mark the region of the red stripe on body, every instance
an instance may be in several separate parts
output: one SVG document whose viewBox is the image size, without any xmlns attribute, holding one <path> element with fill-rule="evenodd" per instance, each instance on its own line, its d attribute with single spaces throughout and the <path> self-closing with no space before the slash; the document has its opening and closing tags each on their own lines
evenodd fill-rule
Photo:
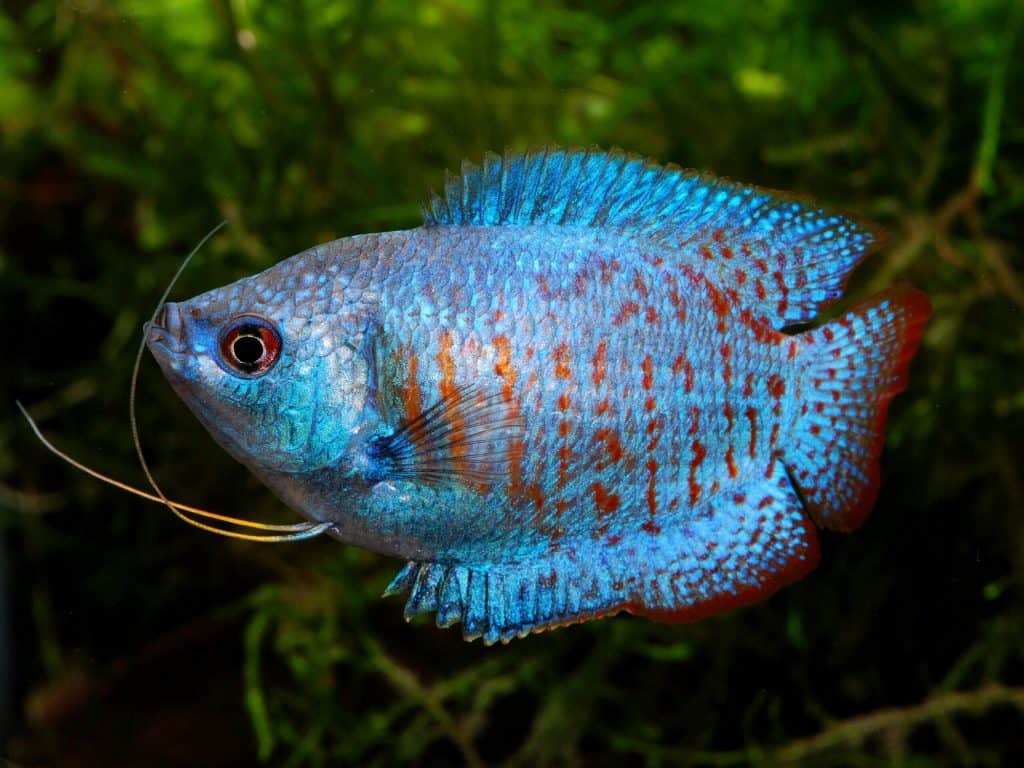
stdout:
<svg viewBox="0 0 1024 768">
<path fill-rule="evenodd" d="M 524 443 L 523 439 L 514 439 L 509 446 L 509 477 L 508 492 L 511 498 L 519 496 L 522 490 Z"/>
<path fill-rule="evenodd" d="M 646 467 L 648 471 L 648 484 L 646 496 L 649 514 L 653 517 L 657 513 L 656 480 L 656 475 L 659 468 L 658 462 L 652 457 L 647 462 Z"/>
<path fill-rule="evenodd" d="M 557 489 L 562 490 L 568 481 L 569 467 L 572 456 L 572 450 L 566 441 L 558 450 L 559 465 L 558 472 Z"/>
<path fill-rule="evenodd" d="M 418 357 L 414 351 L 409 349 L 408 356 L 406 384 L 402 391 L 402 397 L 405 414 L 405 418 L 410 421 L 416 419 L 422 412 L 422 398 L 417 376 L 418 372 Z"/>
<path fill-rule="evenodd" d="M 495 373 L 501 378 L 503 385 L 502 392 L 505 402 L 509 404 L 510 414 L 513 418 L 518 417 L 520 407 L 519 402 L 514 396 L 514 386 L 517 380 L 517 371 L 512 364 L 511 345 L 507 336 L 500 334 L 491 339 L 496 351 Z M 517 438 L 509 445 L 509 475 L 508 494 L 512 497 L 518 496 L 522 491 L 522 463 L 524 447 L 524 443 L 521 438 Z"/>
<path fill-rule="evenodd" d="M 511 361 L 511 345 L 509 339 L 504 335 L 499 335 L 494 337 L 492 341 L 497 353 L 497 358 L 494 369 L 496 374 L 503 380 L 503 394 L 506 402 L 511 402 L 513 398 L 513 388 L 517 379 L 517 373 Z"/>
<path fill-rule="evenodd" d="M 693 391 L 694 385 L 694 370 L 688 359 L 684 355 L 680 354 L 675 358 L 672 368 L 673 373 L 677 375 L 683 372 L 684 376 L 684 391 L 688 393 Z"/>
<path fill-rule="evenodd" d="M 535 512 L 539 515 L 542 513 L 545 502 L 545 497 L 539 483 L 531 483 L 525 490 L 524 494 L 528 500 L 532 502 Z"/>
<path fill-rule="evenodd" d="M 744 379 L 743 396 L 749 398 L 753 396 L 754 373 L 748 373 Z"/>
<path fill-rule="evenodd" d="M 634 301 L 626 301 L 621 304 L 619 311 L 613 319 L 612 323 L 616 326 L 620 326 L 630 317 L 639 313 L 639 305 Z"/>
<path fill-rule="evenodd" d="M 568 347 L 565 343 L 561 343 L 554 349 L 555 369 L 555 377 L 564 380 L 570 380 L 572 376 L 569 364 L 571 361 L 571 355 Z"/>
<path fill-rule="evenodd" d="M 665 278 L 670 286 L 669 297 L 670 302 L 676 311 L 676 318 L 679 323 L 685 323 L 687 318 L 687 312 L 686 305 L 679 293 L 676 280 L 670 275 L 665 275 Z"/>
<path fill-rule="evenodd" d="M 442 397 L 446 398 L 455 394 L 455 367 L 451 352 L 452 341 L 450 332 L 445 330 L 440 333 L 439 344 L 439 350 L 436 357 L 436 361 L 440 367 L 442 376 L 439 386 Z"/>
<path fill-rule="evenodd" d="M 605 342 L 601 340 L 598 344 L 594 355 L 591 362 L 593 367 L 592 380 L 595 387 L 600 387 L 605 379 L 607 364 L 607 346 Z"/>
<path fill-rule="evenodd" d="M 549 300 L 553 297 L 545 276 L 538 274 L 537 279 L 540 296 L 546 300 Z"/>
<path fill-rule="evenodd" d="M 716 315 L 719 319 L 719 329 L 724 331 L 723 319 L 728 316 L 730 309 L 730 304 L 727 296 L 724 292 L 709 286 L 710 296 L 712 307 Z"/>
<path fill-rule="evenodd" d="M 687 433 L 691 436 L 696 435 L 699 431 L 699 422 L 701 413 L 701 409 L 696 406 L 691 406 L 689 414 L 690 425 Z"/>
<path fill-rule="evenodd" d="M 604 517 L 616 511 L 620 505 L 620 500 L 618 494 L 610 493 L 601 482 L 595 482 L 591 487 L 594 497 L 595 510 L 599 518 Z"/>
<path fill-rule="evenodd" d="M 755 292 L 759 300 L 765 300 L 766 296 L 766 290 L 760 278 L 757 278 L 755 282 Z"/>
<path fill-rule="evenodd" d="M 618 433 L 606 427 L 600 429 L 595 433 L 595 437 L 598 442 L 604 443 L 604 451 L 609 463 L 614 464 L 620 461 L 623 456 L 623 448 Z"/>
<path fill-rule="evenodd" d="M 706 450 L 702 443 L 698 440 L 694 440 L 692 446 L 693 458 L 690 463 L 689 472 L 689 485 L 690 503 L 692 507 L 699 499 L 702 492 L 702 487 L 697 481 L 697 473 L 698 469 L 703 462 L 707 454 Z"/>
<path fill-rule="evenodd" d="M 557 481 L 557 487 L 560 491 L 566 486 L 569 476 L 569 468 L 573 454 L 569 437 L 571 424 L 568 415 L 571 403 L 568 389 L 559 396 L 558 406 L 564 415 L 559 424 L 559 434 L 562 440 L 562 444 L 559 448 L 557 453 L 559 461 Z M 565 381 L 571 380 L 572 372 L 570 367 L 571 355 L 568 345 L 560 342 L 556 347 L 553 354 L 555 362 L 554 374 L 557 379 Z"/>
<path fill-rule="evenodd" d="M 445 330 L 440 333 L 439 344 L 439 349 L 436 360 L 441 370 L 442 375 L 439 387 L 442 398 L 446 399 L 457 397 L 457 387 L 455 383 L 455 364 L 451 353 L 452 339 L 449 331 Z M 462 473 L 465 469 L 465 463 L 464 458 L 466 450 L 463 440 L 465 424 L 461 408 L 453 408 L 449 410 L 451 427 L 450 441 L 453 466 L 456 473 Z"/>
</svg>

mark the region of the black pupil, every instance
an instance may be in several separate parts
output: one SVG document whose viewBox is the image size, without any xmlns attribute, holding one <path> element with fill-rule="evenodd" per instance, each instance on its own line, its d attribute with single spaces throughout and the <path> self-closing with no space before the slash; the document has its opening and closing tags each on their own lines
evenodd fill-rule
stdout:
<svg viewBox="0 0 1024 768">
<path fill-rule="evenodd" d="M 258 336 L 246 334 L 243 331 L 243 335 L 239 335 L 234 341 L 232 345 L 232 351 L 235 358 L 240 364 L 247 366 L 254 366 L 260 362 L 265 352 L 264 344 Z"/>
</svg>

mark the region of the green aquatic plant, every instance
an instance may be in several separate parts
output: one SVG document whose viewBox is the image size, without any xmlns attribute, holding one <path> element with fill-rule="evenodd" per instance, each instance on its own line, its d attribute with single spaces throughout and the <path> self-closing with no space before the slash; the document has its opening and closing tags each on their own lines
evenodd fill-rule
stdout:
<svg viewBox="0 0 1024 768">
<path fill-rule="evenodd" d="M 0 10 L 0 306 L 6 344 L 0 388 L 0 524 L 8 586 L 11 652 L 0 679 L 13 704 L 0 756 L 17 764 L 111 764 L 267 765 L 1002 765 L 1024 757 L 1024 482 L 1021 471 L 1024 395 L 1024 4 L 1017 0 L 894 3 L 530 2 L 519 0 L 154 2 L 26 0 Z M 894 281 L 926 288 L 935 309 L 907 390 L 893 405 L 883 463 L 883 492 L 869 525 L 841 544 L 823 535 L 824 558 L 816 575 L 761 605 L 681 628 L 625 619 L 542 634 L 506 648 L 472 647 L 422 621 L 404 627 L 396 605 L 379 601 L 393 562 L 323 540 L 270 548 L 212 539 L 56 465 L 17 418 L 13 398 L 24 400 L 57 446 L 137 485 L 124 396 L 140 327 L 183 254 L 220 218 L 229 224 L 181 279 L 183 297 L 252 273 L 301 248 L 346 234 L 416 226 L 422 191 L 437 183 L 437 169 L 506 145 L 518 149 L 549 143 L 614 145 L 774 188 L 800 191 L 886 226 L 890 243 L 855 275 L 849 306 Z M 149 366 L 139 388 L 139 427 L 161 485 L 175 498 L 239 517 L 279 521 L 277 502 L 218 451 Z"/>
</svg>

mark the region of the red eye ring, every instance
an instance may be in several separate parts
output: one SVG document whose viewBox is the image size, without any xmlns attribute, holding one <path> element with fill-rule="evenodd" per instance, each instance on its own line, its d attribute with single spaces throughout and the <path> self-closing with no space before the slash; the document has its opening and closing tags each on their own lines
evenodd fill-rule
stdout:
<svg viewBox="0 0 1024 768">
<path fill-rule="evenodd" d="M 237 318 L 221 333 L 218 344 L 221 360 L 232 372 L 248 377 L 258 377 L 268 372 L 279 361 L 281 349 L 281 337 L 276 328 L 267 320 L 261 317 L 252 315 L 244 315 Z"/>
</svg>

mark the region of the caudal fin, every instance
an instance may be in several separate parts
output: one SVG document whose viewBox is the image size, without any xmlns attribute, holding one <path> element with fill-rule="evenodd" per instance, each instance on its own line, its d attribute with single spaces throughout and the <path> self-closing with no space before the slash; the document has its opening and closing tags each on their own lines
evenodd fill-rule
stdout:
<svg viewBox="0 0 1024 768">
<path fill-rule="evenodd" d="M 818 524 L 837 530 L 853 530 L 863 523 L 875 503 L 879 486 L 879 456 L 882 448 L 887 408 L 891 398 L 906 387 L 909 363 L 917 349 L 932 308 L 925 293 L 909 287 L 899 287 L 880 294 L 843 317 L 802 335 L 805 368 L 802 374 L 804 405 L 797 423 L 795 445 L 787 449 L 783 459 Z"/>
</svg>

